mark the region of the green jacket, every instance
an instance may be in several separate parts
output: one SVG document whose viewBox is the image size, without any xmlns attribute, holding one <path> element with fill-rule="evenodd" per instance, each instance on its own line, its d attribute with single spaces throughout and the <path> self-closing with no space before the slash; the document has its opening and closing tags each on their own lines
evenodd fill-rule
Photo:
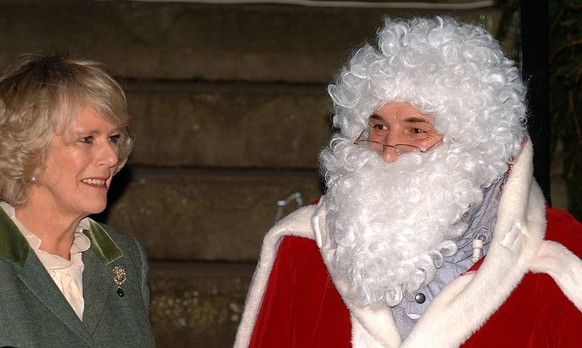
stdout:
<svg viewBox="0 0 582 348">
<path fill-rule="evenodd" d="M 0 347 L 155 347 L 149 319 L 149 289 L 147 284 L 148 266 L 146 254 L 135 238 L 122 234 L 108 226 L 91 221 L 91 229 L 83 231 L 91 241 L 91 248 L 82 254 L 84 265 L 83 277 L 84 307 L 83 322 L 79 319 L 12 220 L 0 208 Z M 124 295 L 118 296 L 113 271 L 114 266 L 120 266 L 126 271 L 127 277 L 123 285 Z"/>
</svg>

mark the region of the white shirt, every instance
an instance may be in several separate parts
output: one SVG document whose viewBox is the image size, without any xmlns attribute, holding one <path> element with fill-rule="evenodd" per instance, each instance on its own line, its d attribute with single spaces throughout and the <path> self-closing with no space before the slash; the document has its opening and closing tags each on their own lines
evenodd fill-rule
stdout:
<svg viewBox="0 0 582 348">
<path fill-rule="evenodd" d="M 89 222 L 88 218 L 82 219 L 77 228 L 73 242 L 70 251 L 70 260 L 63 258 L 40 249 L 42 241 L 34 233 L 29 230 L 16 218 L 14 207 L 5 202 L 0 202 L 2 208 L 13 221 L 27 241 L 57 286 L 80 319 L 82 320 L 84 308 L 83 287 L 82 277 L 84 266 L 82 259 L 82 252 L 88 250 L 91 244 L 89 238 L 82 233 L 82 230 L 89 229 Z"/>
</svg>

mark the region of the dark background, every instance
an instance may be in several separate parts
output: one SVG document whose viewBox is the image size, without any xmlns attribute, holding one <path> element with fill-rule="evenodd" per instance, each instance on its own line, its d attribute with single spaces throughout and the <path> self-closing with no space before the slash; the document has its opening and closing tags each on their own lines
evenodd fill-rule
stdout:
<svg viewBox="0 0 582 348">
<path fill-rule="evenodd" d="M 551 21 L 547 1 L 437 1 L 430 3 L 411 2 L 375 1 L 372 7 L 332 6 L 321 1 L 308 6 L 245 3 L 224 5 L 207 2 L 69 1 L 0 0 L 0 69 L 21 53 L 42 50 L 66 49 L 103 62 L 115 69 L 126 91 L 137 145 L 128 164 L 114 180 L 108 210 L 97 218 L 139 238 L 149 254 L 151 267 L 152 321 L 159 347 L 231 347 L 263 236 L 274 223 L 278 213 L 287 214 L 298 206 L 293 198 L 280 212 L 277 202 L 299 192 L 304 202 L 316 200 L 321 192 L 317 155 L 328 139 L 331 104 L 324 89 L 355 48 L 372 39 L 384 16 L 402 17 L 450 14 L 484 26 L 500 39 L 509 54 L 520 63 L 530 86 L 530 131 L 535 147 L 535 175 L 552 205 L 568 209 L 567 185 L 580 175 L 568 156 L 568 132 L 552 132 L 550 128 L 568 112 L 550 108 L 550 82 L 556 70 L 549 65 L 549 51 L 555 49 L 548 37 Z M 557 122 L 566 130 L 575 129 L 576 119 Z M 567 97 L 571 84 L 559 89 Z M 557 26 L 561 33 L 572 27 Z M 572 47 L 558 52 L 567 52 L 570 58 Z"/>
</svg>

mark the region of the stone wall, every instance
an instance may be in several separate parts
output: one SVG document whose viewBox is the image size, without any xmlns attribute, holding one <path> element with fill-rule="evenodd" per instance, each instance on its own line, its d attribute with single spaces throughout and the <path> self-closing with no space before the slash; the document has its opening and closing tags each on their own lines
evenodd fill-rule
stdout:
<svg viewBox="0 0 582 348">
<path fill-rule="evenodd" d="M 127 93 L 136 145 L 129 164 L 114 181 L 108 210 L 97 218 L 138 237 L 148 252 L 151 264 L 152 321 L 159 347 L 231 347 L 263 236 L 274 223 L 279 201 L 298 191 L 307 203 L 317 199 L 320 193 L 317 154 L 328 139 L 330 106 L 325 87 L 353 50 L 365 40 L 372 40 L 384 16 L 403 17 L 418 15 L 450 14 L 484 25 L 495 33 L 503 10 L 497 6 L 453 11 L 446 9 L 392 8 L 382 1 L 376 8 L 324 7 L 260 4 L 224 5 L 184 2 L 55 1 L 0 0 L 0 68 L 4 67 L 17 54 L 44 49 L 67 49 L 106 63 L 117 71 Z M 472 1 L 439 1 L 433 7 L 457 7 Z"/>
</svg>

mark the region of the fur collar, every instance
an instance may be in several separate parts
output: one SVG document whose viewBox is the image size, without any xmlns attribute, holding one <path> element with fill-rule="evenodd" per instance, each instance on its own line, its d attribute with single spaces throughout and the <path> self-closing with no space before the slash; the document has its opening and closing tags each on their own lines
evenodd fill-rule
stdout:
<svg viewBox="0 0 582 348">
<path fill-rule="evenodd" d="M 354 347 L 446 347 L 459 346 L 479 328 L 495 310 L 500 307 L 528 271 L 549 273 L 576 306 L 582 310 L 582 295 L 579 290 L 582 285 L 582 261 L 560 244 L 544 240 L 546 227 L 544 198 L 540 188 L 533 179 L 533 146 L 528 142 L 510 172 L 499 205 L 498 217 L 489 251 L 478 272 L 469 273 L 458 278 L 446 286 L 434 300 L 427 311 L 415 326 L 406 340 L 402 342 L 389 308 L 376 310 L 360 308 L 348 303 L 352 324 L 352 342 Z M 269 231 L 263 242 L 260 260 L 254 275 L 234 347 L 248 347 L 249 342 L 280 242 L 284 236 L 291 235 L 315 239 L 321 250 L 324 261 L 330 259 L 325 247 L 329 237 L 325 227 L 325 196 L 317 206 L 310 206 L 300 209 L 287 217 Z M 496 292 L 490 292 L 490 284 L 496 284 Z M 562 267 L 566 263 L 573 267 Z"/>
</svg>

